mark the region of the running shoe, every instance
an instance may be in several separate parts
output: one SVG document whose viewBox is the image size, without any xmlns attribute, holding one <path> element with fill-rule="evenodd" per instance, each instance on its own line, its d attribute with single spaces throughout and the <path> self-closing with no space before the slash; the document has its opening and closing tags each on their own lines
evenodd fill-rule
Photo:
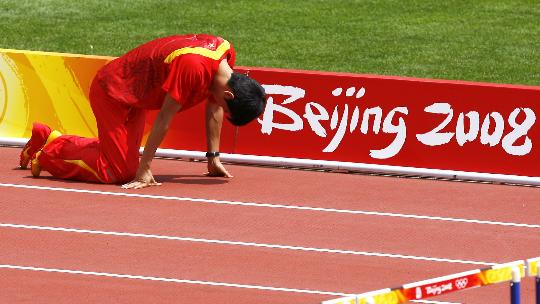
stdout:
<svg viewBox="0 0 540 304">
<path fill-rule="evenodd" d="M 35 153 L 39 151 L 45 144 L 48 138 L 51 133 L 51 129 L 46 125 L 39 123 L 33 123 L 32 131 L 32 135 L 30 139 L 24 147 L 20 154 L 20 168 L 25 169 L 29 166 L 28 165 Z"/>
<path fill-rule="evenodd" d="M 31 159 L 30 166 L 31 172 L 34 177 L 39 177 L 42 169 L 41 168 L 39 161 L 39 157 L 42 152 L 43 147 L 44 147 L 52 141 L 63 134 L 56 130 L 53 130 L 49 135 L 46 140 L 46 141 L 42 147 L 35 153 Z"/>
</svg>

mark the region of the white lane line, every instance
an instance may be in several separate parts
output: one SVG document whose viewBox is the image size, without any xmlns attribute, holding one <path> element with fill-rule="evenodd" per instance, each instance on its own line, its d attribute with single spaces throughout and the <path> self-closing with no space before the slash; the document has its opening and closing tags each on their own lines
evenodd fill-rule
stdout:
<svg viewBox="0 0 540 304">
<path fill-rule="evenodd" d="M 63 273 L 77 275 L 81 275 L 127 279 L 155 281 L 186 284 L 203 285 L 225 287 L 229 287 L 260 290 L 286 292 L 328 295 L 340 297 L 347 296 L 351 296 L 354 294 L 349 294 L 334 292 L 311 290 L 287 288 L 274 287 L 255 285 L 240 284 L 208 281 L 181 279 L 156 277 L 136 275 L 118 274 L 77 270 L 58 269 L 38 267 L 0 264 L 0 269 L 7 269 L 32 271 L 56 273 Z M 413 300 L 412 302 L 422 303 L 443 304 L 460 304 L 460 303 L 419 300 Z"/>
<path fill-rule="evenodd" d="M 120 232 L 93 230 L 69 228 L 28 225 L 4 223 L 0 223 L 0 227 L 10 228 L 49 231 L 53 231 L 99 235 L 105 235 L 125 237 L 134 237 L 155 239 L 180 241 L 201 243 L 230 245 L 287 250 L 303 251 L 312 252 L 338 254 L 345 254 L 363 256 L 378 257 L 393 258 L 439 262 L 477 265 L 488 266 L 497 265 L 497 263 L 474 261 L 451 259 L 418 256 L 395 254 L 371 252 L 348 250 L 308 247 L 261 243 L 234 241 L 185 237 L 136 233 Z"/>
<path fill-rule="evenodd" d="M 208 199 L 183 197 L 152 195 L 118 192 L 113 192 L 79 189 L 69 188 L 53 187 L 35 186 L 18 184 L 0 183 L 0 187 L 7 187 L 27 189 L 55 191 L 92 194 L 138 198 L 190 202 L 229 205 L 256 207 L 287 209 L 309 211 L 350 214 L 376 216 L 380 216 L 415 219 L 430 220 L 476 224 L 507 226 L 525 228 L 540 228 L 540 224 L 532 224 L 492 221 L 432 216 L 406 214 L 383 212 L 368 211 L 315 207 L 291 205 L 245 202 Z"/>
<path fill-rule="evenodd" d="M 314 294 L 338 296 L 348 296 L 351 294 L 347 294 L 336 292 L 287 288 L 253 285 L 219 282 L 196 280 L 186 279 L 168 278 L 148 276 L 139 275 L 121 274 L 102 272 L 85 271 L 79 270 L 60 269 L 26 266 L 0 264 L 0 269 L 7 269 L 46 272 L 53 273 L 64 273 L 69 274 L 117 278 L 126 279 L 130 279 L 177 283 L 226 287 L 231 287 L 249 289 L 298 293 Z"/>
</svg>

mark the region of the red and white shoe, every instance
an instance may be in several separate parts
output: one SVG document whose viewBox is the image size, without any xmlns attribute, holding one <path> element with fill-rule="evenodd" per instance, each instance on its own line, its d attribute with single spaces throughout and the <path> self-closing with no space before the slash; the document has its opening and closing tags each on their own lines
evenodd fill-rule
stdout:
<svg viewBox="0 0 540 304">
<path fill-rule="evenodd" d="M 39 157 L 42 152 L 43 147 L 44 147 L 52 141 L 63 134 L 56 130 L 53 130 L 49 135 L 44 145 L 35 153 L 31 159 L 30 165 L 31 169 L 31 172 L 34 177 L 39 177 L 42 169 L 41 168 L 39 161 Z"/>
<path fill-rule="evenodd" d="M 32 130 L 32 135 L 30 139 L 24 147 L 20 154 L 20 168 L 26 169 L 28 165 L 35 153 L 42 149 L 51 133 L 51 129 L 47 126 L 43 124 L 39 123 L 34 123 Z"/>
</svg>

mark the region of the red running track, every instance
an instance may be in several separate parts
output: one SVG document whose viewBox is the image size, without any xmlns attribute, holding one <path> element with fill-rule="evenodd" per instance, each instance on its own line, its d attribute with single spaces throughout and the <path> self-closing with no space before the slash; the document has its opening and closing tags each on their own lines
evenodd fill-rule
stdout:
<svg viewBox="0 0 540 304">
<path fill-rule="evenodd" d="M 0 170 L 0 264 L 6 266 L 0 267 L 0 303 L 277 303 L 306 304 L 339 297 L 338 294 L 359 293 L 526 258 L 540 256 L 540 188 L 371 176 L 228 165 L 234 179 L 208 178 L 203 176 L 205 163 L 164 160 L 155 160 L 153 171 L 164 186 L 127 191 L 115 185 L 87 184 L 54 179 L 45 175 L 38 179 L 31 178 L 28 170 L 15 169 L 19 149 L 2 148 Z M 432 300 L 453 303 L 509 303 L 509 292 L 505 283 L 444 296 Z M 523 303 L 533 303 L 533 281 L 524 280 Z"/>
</svg>

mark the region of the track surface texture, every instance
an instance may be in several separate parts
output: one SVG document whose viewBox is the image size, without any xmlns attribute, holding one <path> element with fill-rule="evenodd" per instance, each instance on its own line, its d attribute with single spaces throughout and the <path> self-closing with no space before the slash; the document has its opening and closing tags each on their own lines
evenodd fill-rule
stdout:
<svg viewBox="0 0 540 304">
<path fill-rule="evenodd" d="M 231 179 L 204 177 L 206 163 L 158 159 L 153 162 L 153 173 L 162 186 L 136 190 L 123 190 L 117 185 L 90 184 L 54 179 L 44 172 L 40 178 L 32 178 L 29 171 L 17 169 L 19 148 L 0 148 L 0 273 L 0 303 L 158 303 L 313 304 L 347 294 L 360 293 L 517 260 L 540 256 L 540 188 L 530 187 L 360 175 L 231 165 L 226 166 L 235 177 Z M 510 303 L 507 283 L 445 295 L 427 303 Z M 525 278 L 522 285 L 522 303 L 533 303 L 533 279 Z"/>
</svg>

